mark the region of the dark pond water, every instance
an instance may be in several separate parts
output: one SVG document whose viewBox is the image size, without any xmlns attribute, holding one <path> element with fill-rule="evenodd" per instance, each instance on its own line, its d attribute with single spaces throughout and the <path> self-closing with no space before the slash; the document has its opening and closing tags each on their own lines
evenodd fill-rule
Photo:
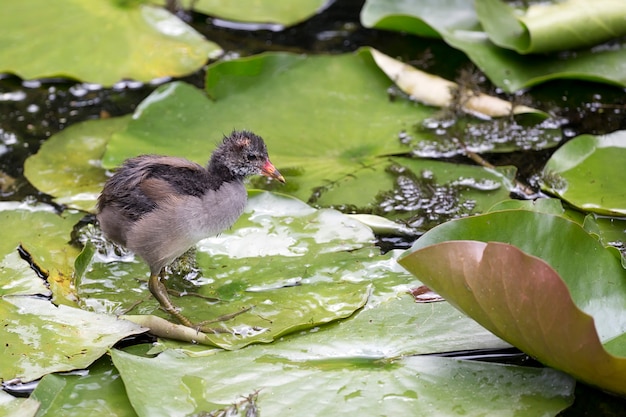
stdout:
<svg viewBox="0 0 626 417">
<path fill-rule="evenodd" d="M 74 123 L 107 115 L 114 116 L 128 114 L 165 79 L 149 84 L 122 82 L 109 89 L 64 79 L 25 81 L 11 75 L 0 75 L 0 200 L 22 201 L 27 200 L 50 201 L 49 197 L 38 192 L 23 178 L 23 163 L 47 138 Z M 390 55 L 410 60 L 427 58 L 424 69 L 450 79 L 456 79 L 461 72 L 473 68 L 464 54 L 449 47 L 441 41 L 366 29 L 359 24 L 359 12 L 363 4 L 363 0 L 337 0 L 324 11 L 306 22 L 287 29 L 248 26 L 235 28 L 197 14 L 188 14 L 183 17 L 208 38 L 217 41 L 228 54 L 248 55 L 266 51 L 288 51 L 333 54 L 353 51 L 362 46 L 372 46 Z M 603 134 L 626 128 L 626 96 L 623 89 L 578 81 L 556 81 L 542 85 L 522 94 L 524 100 L 533 106 L 553 113 L 561 123 L 563 142 L 581 133 Z M 626 414 L 626 400 L 617 398 L 578 383 L 575 405 L 564 412 L 561 416 L 621 416 Z M 482 155 L 494 165 L 516 165 L 520 179 L 530 183 L 554 150 Z M 487 360 L 508 363 L 536 365 L 531 359 L 517 351 L 460 352 L 452 354 L 467 359 Z M 380 242 L 383 249 L 408 246 L 410 242 L 382 236 Z M 203 84 L 204 72 L 200 71 L 183 79 L 199 87 Z M 487 92 L 500 93 L 486 82 L 482 86 Z"/>
</svg>

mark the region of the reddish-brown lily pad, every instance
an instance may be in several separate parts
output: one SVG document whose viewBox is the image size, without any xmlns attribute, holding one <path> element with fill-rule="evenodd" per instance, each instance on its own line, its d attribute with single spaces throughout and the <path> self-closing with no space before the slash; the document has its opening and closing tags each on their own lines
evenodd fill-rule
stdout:
<svg viewBox="0 0 626 417">
<path fill-rule="evenodd" d="M 609 354 L 600 342 L 592 317 L 581 310 L 575 305 L 564 282 L 548 264 L 539 258 L 526 254 L 514 246 L 497 242 L 451 241 L 437 244 L 418 250 L 402 260 L 402 264 L 432 287 L 449 301 L 495 334 L 546 364 L 566 372 L 583 381 L 620 394 L 626 394 L 626 358 Z"/>
<path fill-rule="evenodd" d="M 496 335 L 550 366 L 568 373 L 582 381 L 622 395 L 626 394 L 626 313 L 624 300 L 626 296 L 626 272 L 621 266 L 618 258 L 614 256 L 580 226 L 559 216 L 520 210 L 509 210 L 448 222 L 433 229 L 417 241 L 411 252 L 404 255 L 399 262 L 425 284 Z"/>
</svg>

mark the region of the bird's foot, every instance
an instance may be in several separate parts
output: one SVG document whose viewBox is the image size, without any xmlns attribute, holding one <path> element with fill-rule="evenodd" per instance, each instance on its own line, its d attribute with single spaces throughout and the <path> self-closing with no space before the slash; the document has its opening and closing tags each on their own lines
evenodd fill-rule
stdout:
<svg viewBox="0 0 626 417">
<path fill-rule="evenodd" d="M 220 316 L 214 319 L 208 320 L 195 324 L 181 313 L 179 308 L 172 303 L 168 295 L 169 291 L 161 281 L 160 275 L 151 275 L 148 285 L 150 291 L 160 304 L 161 308 L 175 318 L 179 323 L 183 325 L 204 333 L 232 333 L 232 331 L 226 328 L 212 327 L 210 325 L 215 323 L 228 321 L 252 309 L 252 307 L 248 307 L 236 312 Z M 197 295 L 203 298 L 208 298 L 198 294 Z"/>
<path fill-rule="evenodd" d="M 232 319 L 238 316 L 251 310 L 254 307 L 247 307 L 237 312 L 223 315 L 210 320 L 206 320 L 201 322 L 194 326 L 195 329 L 204 333 L 232 333 L 232 331 L 226 328 L 222 328 L 208 327 L 208 325 L 220 322 L 224 322 Z"/>
<path fill-rule="evenodd" d="M 180 313 L 180 309 L 173 304 L 169 298 L 168 291 L 164 284 L 161 281 L 161 277 L 158 275 L 151 275 L 148 282 L 148 286 L 150 291 L 160 304 L 161 308 L 175 318 L 182 324 L 188 327 L 194 328 L 192 322 L 186 317 Z"/>
</svg>

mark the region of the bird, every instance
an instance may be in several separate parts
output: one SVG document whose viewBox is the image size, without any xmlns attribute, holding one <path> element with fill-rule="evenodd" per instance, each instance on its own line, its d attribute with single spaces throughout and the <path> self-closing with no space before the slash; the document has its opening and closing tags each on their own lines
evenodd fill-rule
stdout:
<svg viewBox="0 0 626 417">
<path fill-rule="evenodd" d="M 105 237 L 129 250 L 144 260 L 150 269 L 149 290 L 164 310 L 184 325 L 193 328 L 193 324 L 171 301 L 164 283 L 165 267 L 204 238 L 216 235 L 232 226 L 244 211 L 247 200 L 247 193 L 244 183 L 245 177 L 260 174 L 285 184 L 285 179 L 270 161 L 264 140 L 253 132 L 245 130 L 234 130 L 221 141 L 211 155 L 206 167 L 181 157 L 148 154 L 129 158 L 107 179 L 97 201 L 96 218 Z"/>
</svg>

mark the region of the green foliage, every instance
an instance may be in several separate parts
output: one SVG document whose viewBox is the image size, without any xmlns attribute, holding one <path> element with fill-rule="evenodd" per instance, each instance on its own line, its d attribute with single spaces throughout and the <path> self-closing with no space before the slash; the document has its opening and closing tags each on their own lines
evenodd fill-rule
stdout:
<svg viewBox="0 0 626 417">
<path fill-rule="evenodd" d="M 427 35 L 440 37 L 451 46 L 464 52 L 489 78 L 493 83 L 509 93 L 553 79 L 564 78 L 574 78 L 625 86 L 626 82 L 624 67 L 626 60 L 626 44 L 619 37 L 626 27 L 623 23 L 626 10 L 622 1 L 603 0 L 590 7 L 588 2 L 578 1 L 555 2 L 553 12 L 538 12 L 536 18 L 529 12 L 523 19 L 498 0 L 480 1 L 476 3 L 462 0 L 422 0 L 416 1 L 392 0 L 367 0 L 361 14 L 361 22 L 367 27 L 406 32 L 422 36 Z M 521 48 L 524 53 L 556 48 L 562 50 L 604 40 L 608 36 L 613 40 L 610 44 L 564 53 L 556 53 L 544 55 L 522 55 L 506 47 Z M 590 13 L 597 17 L 596 21 L 590 20 Z M 535 32 L 544 40 L 535 39 Z M 518 45 L 523 42 L 529 45 Z"/>
</svg>

